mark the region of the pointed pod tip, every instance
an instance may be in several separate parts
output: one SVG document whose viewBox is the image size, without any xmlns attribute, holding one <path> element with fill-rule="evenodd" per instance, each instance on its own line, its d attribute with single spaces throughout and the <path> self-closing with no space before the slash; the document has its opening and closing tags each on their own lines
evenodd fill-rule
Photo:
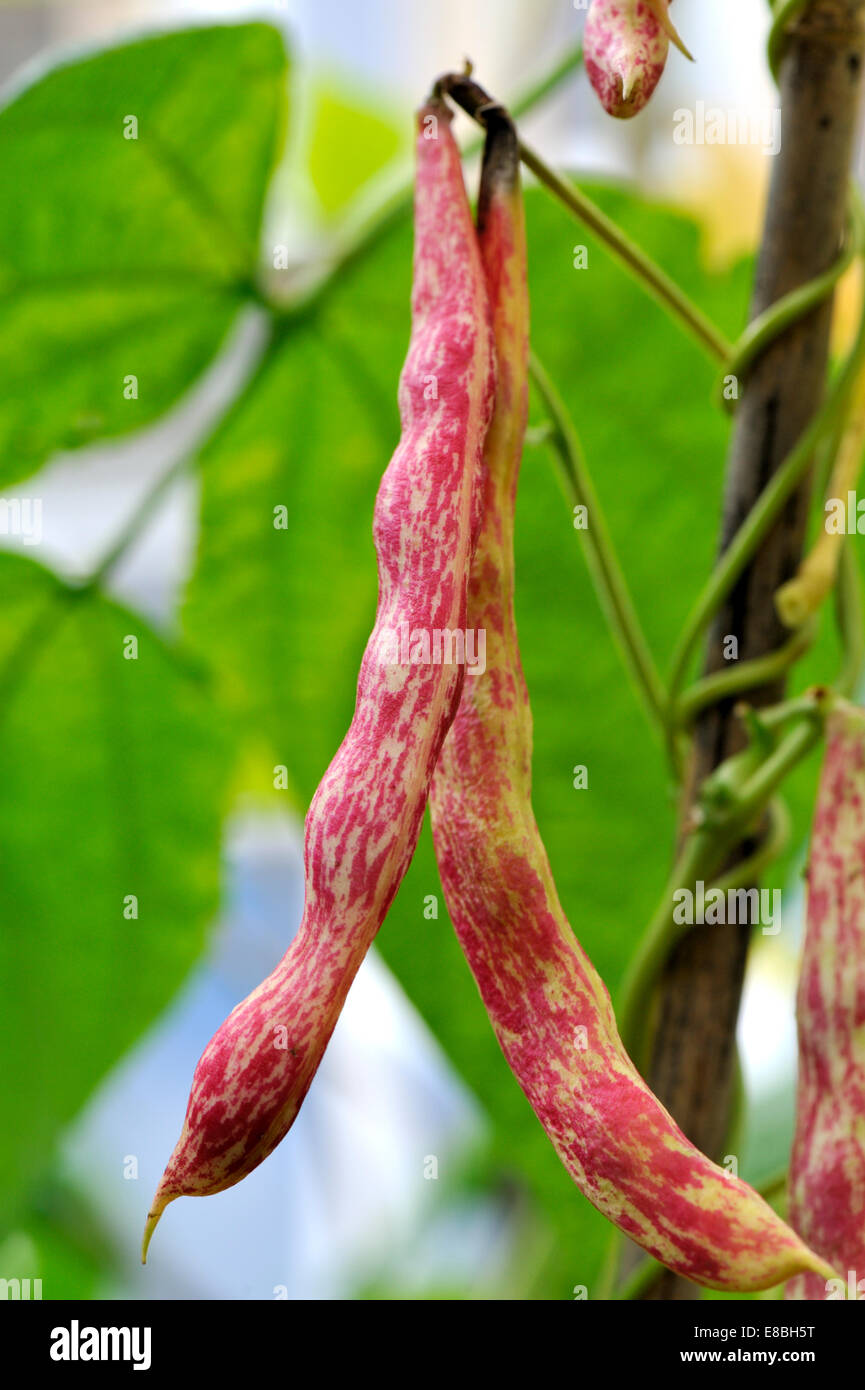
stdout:
<svg viewBox="0 0 865 1390">
<path fill-rule="evenodd" d="M 153 1205 L 148 1214 L 142 1240 L 141 1259 L 142 1265 L 146 1264 L 148 1251 L 153 1234 L 166 1207 L 178 1194 L 162 1195 L 160 1187 L 157 1192 Z"/>
<path fill-rule="evenodd" d="M 636 66 L 625 69 L 624 68 L 619 76 L 620 84 L 620 89 L 619 104 L 624 106 L 628 104 L 636 86 L 639 70 Z"/>
<path fill-rule="evenodd" d="M 626 56 L 619 60 L 609 74 L 609 78 L 602 91 L 597 89 L 603 106 L 608 114 L 618 119 L 630 119 L 642 111 L 651 97 L 661 73 L 661 68 L 650 74 L 645 65 Z"/>
<path fill-rule="evenodd" d="M 668 38 L 689 61 L 696 61 L 686 46 L 669 16 L 668 10 L 669 0 L 649 0 L 650 5 L 660 26 Z"/>
<path fill-rule="evenodd" d="M 840 1277 L 837 1271 L 829 1264 L 809 1248 L 806 1247 L 809 1259 L 807 1269 L 818 1275 L 826 1280 L 826 1282 L 838 1280 Z"/>
<path fill-rule="evenodd" d="M 791 1251 L 788 1265 L 779 1281 L 784 1283 L 798 1276 L 812 1274 L 828 1282 L 839 1278 L 837 1271 L 821 1256 L 801 1238 L 797 1236 L 795 1246 Z"/>
</svg>

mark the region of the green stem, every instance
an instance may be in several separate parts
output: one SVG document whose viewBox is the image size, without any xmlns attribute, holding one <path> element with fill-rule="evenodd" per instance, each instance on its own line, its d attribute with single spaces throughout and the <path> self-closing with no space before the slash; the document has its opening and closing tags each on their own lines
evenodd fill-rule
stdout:
<svg viewBox="0 0 865 1390">
<path fill-rule="evenodd" d="M 549 73 L 542 78 L 514 100 L 509 109 L 512 116 L 515 120 L 526 114 L 555 91 L 558 86 L 581 67 L 583 62 L 583 47 L 581 41 L 567 51 L 559 63 L 551 69 Z M 479 140 L 474 148 L 478 150 L 483 142 Z"/>
<path fill-rule="evenodd" d="M 843 545 L 840 562 L 838 581 L 835 592 L 836 613 L 841 639 L 843 657 L 842 666 L 835 687 L 840 694 L 848 698 L 855 697 L 865 661 L 865 604 L 863 600 L 862 583 L 853 547 L 852 538 L 848 537 Z"/>
<path fill-rule="evenodd" d="M 674 921 L 673 895 L 677 891 L 711 875 L 723 861 L 729 846 L 730 834 L 721 836 L 698 830 L 689 836 L 682 849 L 651 921 L 632 960 L 623 989 L 619 1011 L 620 1033 L 626 1049 L 639 1067 L 647 1028 L 649 1008 L 660 971 L 675 943 L 692 928 Z M 725 892 L 755 879 L 782 853 L 789 839 L 790 823 L 786 807 L 779 801 L 771 804 L 769 826 L 766 836 L 755 852 L 725 875 L 711 880 L 710 886 Z"/>
<path fill-rule="evenodd" d="M 824 433 L 833 427 L 846 405 L 850 389 L 865 352 L 865 318 L 863 318 L 853 350 L 826 400 L 781 466 L 766 486 L 720 559 L 688 615 L 674 653 L 669 684 L 670 699 L 676 702 L 697 640 L 719 605 L 727 595 L 759 545 L 773 525 L 784 505 L 801 480 Z"/>
<path fill-rule="evenodd" d="M 707 317 L 673 280 L 592 201 L 573 184 L 553 171 L 534 150 L 520 141 L 520 159 L 544 186 L 581 222 L 593 232 L 659 303 L 685 327 L 700 347 L 716 360 L 726 363 L 731 352 L 731 344 Z"/>
<path fill-rule="evenodd" d="M 785 673 L 811 646 L 816 638 L 818 625 L 813 617 L 794 633 L 787 643 L 773 652 L 722 671 L 713 673 L 698 680 L 683 693 L 676 705 L 674 721 L 676 727 L 687 727 L 702 709 L 732 695 L 769 683 Z"/>
<path fill-rule="evenodd" d="M 674 653 L 669 684 L 670 699 L 674 704 L 677 700 L 696 641 L 774 523 L 792 492 L 796 489 L 824 438 L 836 428 L 848 403 L 850 393 L 865 357 L 865 316 L 864 312 L 859 322 L 853 346 L 826 399 L 784 461 L 774 474 L 725 550 L 687 617 Z M 861 254 L 865 239 L 865 210 L 856 185 L 851 183 L 850 204 L 850 242 L 855 254 Z M 785 321 L 787 300 L 782 300 L 763 316 L 761 332 L 765 335 L 772 325 L 768 322 L 776 312 Z"/>
<path fill-rule="evenodd" d="M 589 228 L 650 293 L 689 331 L 695 340 L 714 359 L 726 363 L 732 347 L 717 328 L 673 280 L 594 203 L 571 182 L 553 171 L 537 152 L 520 140 L 519 149 L 521 161 L 552 194 L 584 225 Z M 452 73 L 439 78 L 435 90 L 450 97 L 483 127 L 487 109 L 499 104 L 468 75 Z"/>
<path fill-rule="evenodd" d="M 555 449 L 571 501 L 587 509 L 589 523 L 587 528 L 578 531 L 599 601 L 616 636 L 651 720 L 664 732 L 667 697 L 637 615 L 590 475 L 586 466 L 576 431 L 569 413 L 546 371 L 536 356 L 532 355 L 530 366 L 531 376 L 548 413 L 552 430 L 551 443 Z"/>
<path fill-rule="evenodd" d="M 783 297 L 769 307 L 748 325 L 732 349 L 732 357 L 725 367 L 726 374 L 741 378 L 752 364 L 781 333 L 828 297 L 854 260 L 862 251 L 862 225 L 851 211 L 847 238 L 842 253 L 828 270 Z M 731 408 L 735 403 L 726 399 L 725 404 Z"/>
<path fill-rule="evenodd" d="M 802 717 L 809 719 L 821 710 L 821 703 L 828 700 L 828 692 L 820 693 L 820 687 L 815 695 L 815 687 L 791 698 L 783 700 L 774 705 L 761 707 L 757 711 L 746 705 L 745 709 L 756 718 L 762 731 L 771 730 L 778 730 L 793 720 Z"/>
<path fill-rule="evenodd" d="M 711 886 L 725 893 L 731 888 L 737 888 L 760 877 L 768 867 L 777 860 L 790 844 L 792 829 L 792 820 L 786 803 L 780 796 L 769 805 L 769 827 L 766 835 L 760 846 L 746 859 L 742 861 L 726 874 L 713 879 Z"/>
<path fill-rule="evenodd" d="M 744 786 L 737 804 L 737 819 L 740 826 L 746 825 L 756 816 L 793 768 L 798 765 L 817 744 L 823 733 L 822 710 L 817 717 L 807 717 L 794 725 Z"/>
</svg>

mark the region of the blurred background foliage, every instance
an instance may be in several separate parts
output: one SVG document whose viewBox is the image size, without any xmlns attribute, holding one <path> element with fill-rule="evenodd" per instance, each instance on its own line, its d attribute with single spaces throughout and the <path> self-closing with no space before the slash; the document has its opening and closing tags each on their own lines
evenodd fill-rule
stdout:
<svg viewBox="0 0 865 1390">
<path fill-rule="evenodd" d="M 88 577 L 35 560 L 25 546 L 0 557 L 0 915 L 4 1126 L 0 1127 L 0 1277 L 40 1269 L 53 1297 L 91 1297 L 116 1255 L 93 1202 L 64 1177 L 57 1144 L 87 1098 L 167 1008 L 201 957 L 220 906 L 225 821 L 239 805 L 276 805 L 300 818 L 352 715 L 355 675 L 376 605 L 371 519 L 377 483 L 398 437 L 396 386 L 409 330 L 411 223 L 404 199 L 358 234 L 379 171 L 403 166 L 409 129 L 322 80 L 298 117 L 289 98 L 299 87 L 281 30 L 251 22 L 158 34 L 60 62 L 7 100 L 0 123 L 0 481 L 30 497 L 27 481 L 56 454 L 143 431 L 177 406 L 210 366 L 232 352 L 242 360 L 196 440 L 149 478 Z M 712 564 L 728 421 L 711 403 L 714 369 L 610 258 L 539 189 L 527 189 L 534 345 L 571 408 L 652 647 L 663 664 L 690 600 Z M 517 519 L 518 619 L 535 724 L 535 807 L 565 908 L 613 994 L 666 877 L 675 819 L 665 768 L 594 597 L 552 458 L 543 442 L 526 448 Z M 414 861 L 378 941 L 378 950 L 486 1117 L 482 1140 L 469 1145 L 442 1187 L 449 1201 L 497 1193 L 515 1232 L 498 1291 L 513 1296 L 568 1298 L 597 1280 L 608 1228 L 571 1184 L 503 1061 L 448 922 L 426 826 Z M 708 270 L 697 221 L 633 191 L 603 183 L 587 189 L 732 338 L 744 320 L 752 269 L 741 256 Z M 194 479 L 195 538 L 176 611 L 153 615 L 118 602 L 110 583 L 175 482 Z M 742 1172 L 755 1180 L 784 1159 L 785 1131 L 750 1134 Z M 311 198 L 337 234 L 297 252 L 291 201 Z M 798 847 L 806 835 L 814 766 L 801 769 L 792 788 Z M 355 1289 L 371 1297 L 401 1296 L 393 1272 L 364 1270 Z M 830 631 L 809 659 L 802 681 L 835 669 Z M 423 1296 L 478 1296 L 458 1276 Z M 588 767 L 588 791 L 573 789 L 574 765 Z M 273 790 L 277 765 L 288 768 L 289 790 Z M 574 269 L 574 246 L 587 247 L 588 269 Z M 139 639 L 138 660 L 122 657 L 128 636 Z M 439 898 L 438 919 L 423 915 L 427 894 Z M 282 950 L 297 924 L 285 917 Z"/>
</svg>

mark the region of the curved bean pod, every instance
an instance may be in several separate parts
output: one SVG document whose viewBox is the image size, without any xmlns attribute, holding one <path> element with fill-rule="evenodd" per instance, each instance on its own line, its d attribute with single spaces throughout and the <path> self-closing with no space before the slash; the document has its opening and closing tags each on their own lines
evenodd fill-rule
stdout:
<svg viewBox="0 0 865 1390">
<path fill-rule="evenodd" d="M 458 703 L 465 670 L 464 665 L 404 664 L 393 638 L 402 631 L 463 629 L 468 572 L 480 521 L 482 448 L 492 410 L 494 374 L 489 308 L 477 242 L 447 108 L 437 100 L 419 112 L 411 340 L 398 391 L 403 435 L 378 491 L 373 524 L 380 580 L 376 622 L 361 663 L 355 713 L 349 730 L 312 800 L 305 826 L 305 904 L 298 933 L 273 973 L 234 1010 L 209 1043 L 195 1070 L 184 1125 L 148 1215 L 142 1255 L 165 1205 L 180 1196 L 214 1194 L 237 1183 L 270 1153 L 292 1125 L 325 1050 L 352 981 L 391 904 L 416 846 L 435 762 Z"/>
<path fill-rule="evenodd" d="M 531 713 L 520 661 L 514 613 L 513 525 L 516 487 L 527 413 L 528 317 L 525 244 L 515 131 L 501 117 L 490 120 L 479 210 L 481 249 L 489 284 L 497 359 L 497 398 L 485 452 L 484 520 L 470 575 L 468 625 L 486 631 L 486 670 L 465 682 L 460 706 L 441 753 L 430 791 L 434 842 L 449 912 L 505 1057 L 562 1161 L 585 1196 L 618 1227 L 668 1267 L 705 1286 L 744 1291 L 770 1287 L 800 1269 L 826 1270 L 823 1264 L 751 1188 L 710 1161 L 689 1142 L 637 1072 L 620 1041 L 607 989 L 577 941 L 563 913 L 531 806 Z"/>
</svg>

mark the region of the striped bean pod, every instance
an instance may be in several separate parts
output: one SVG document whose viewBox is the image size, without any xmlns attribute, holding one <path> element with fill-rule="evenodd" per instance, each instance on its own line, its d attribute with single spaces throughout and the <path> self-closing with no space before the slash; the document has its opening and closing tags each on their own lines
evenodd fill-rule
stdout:
<svg viewBox="0 0 865 1390">
<path fill-rule="evenodd" d="M 392 902 L 415 849 L 436 759 L 458 702 L 466 668 L 456 664 L 401 664 L 393 637 L 401 630 L 464 631 L 469 565 L 480 522 L 482 448 L 493 406 L 494 372 L 489 307 L 479 252 L 447 107 L 436 100 L 419 112 L 411 340 L 399 387 L 402 438 L 378 488 L 373 527 L 378 561 L 379 595 L 375 624 L 361 663 L 354 720 L 311 802 L 305 825 L 305 903 L 298 934 L 272 974 L 230 1014 L 206 1048 L 195 1070 L 183 1128 L 148 1215 L 142 1257 L 164 1206 L 179 1196 L 215 1194 L 237 1183 L 270 1153 L 291 1127 L 324 1053 L 352 981 Z"/>
<path fill-rule="evenodd" d="M 517 480 L 527 413 L 528 313 L 525 241 L 515 131 L 505 117 L 490 113 L 479 209 L 480 243 L 489 286 L 497 361 L 497 400 L 485 451 L 484 518 L 469 582 L 468 624 L 486 631 L 486 670 L 465 683 L 459 709 L 441 753 L 431 788 L 432 831 L 448 909 L 505 1057 L 562 1161 L 582 1192 L 610 1220 L 669 1268 L 705 1286 L 744 1291 L 773 1286 L 800 1269 L 824 1270 L 821 1262 L 751 1188 L 713 1163 L 693 1146 L 640 1077 L 621 1044 L 607 990 L 574 936 L 560 905 L 547 858 L 531 808 L 531 714 L 520 660 L 514 613 L 513 527 Z"/>
<path fill-rule="evenodd" d="M 807 921 L 797 1005 L 799 1068 L 796 1123 L 789 1180 L 790 1219 L 801 1235 L 835 1267 L 842 1279 L 830 1284 L 815 1274 L 802 1274 L 788 1284 L 786 1296 L 791 1299 L 822 1300 L 847 1296 L 865 1298 L 865 710 L 840 702 L 827 719 L 827 742 L 815 813 L 808 873 Z"/>
<path fill-rule="evenodd" d="M 665 67 L 670 38 L 689 56 L 669 18 L 667 0 L 592 0 L 585 26 L 583 45 L 585 66 L 591 83 L 605 111 L 618 118 L 631 118 L 644 108 L 657 86 Z"/>
</svg>

